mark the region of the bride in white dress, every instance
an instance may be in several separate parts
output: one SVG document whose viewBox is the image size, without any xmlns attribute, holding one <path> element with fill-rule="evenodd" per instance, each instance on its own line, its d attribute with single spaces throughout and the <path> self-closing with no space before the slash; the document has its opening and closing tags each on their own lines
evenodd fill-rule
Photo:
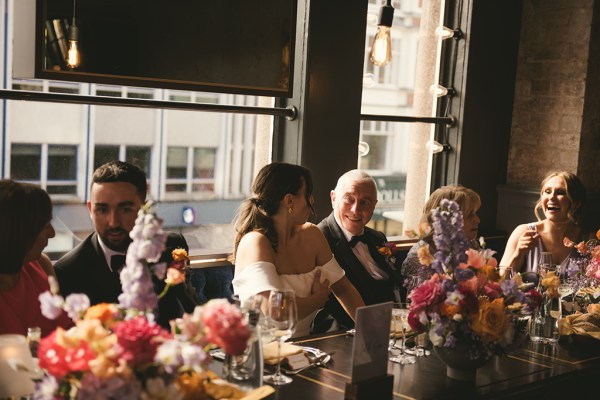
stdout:
<svg viewBox="0 0 600 400">
<path fill-rule="evenodd" d="M 235 273 L 233 281 L 234 293 L 238 294 L 242 302 L 257 293 L 265 297 L 265 304 L 271 290 L 289 289 L 295 292 L 299 321 L 293 337 L 308 336 L 314 315 L 325 303 L 331 290 L 350 316 L 354 316 L 357 307 L 365 306 L 363 300 L 333 256 L 327 241 L 316 225 L 306 222 L 312 210 L 312 180 L 309 171 L 304 167 L 283 163 L 272 163 L 262 168 L 255 179 L 252 188 L 254 196 L 244 201 L 238 212 L 236 227 L 237 234 L 234 247 Z"/>
</svg>

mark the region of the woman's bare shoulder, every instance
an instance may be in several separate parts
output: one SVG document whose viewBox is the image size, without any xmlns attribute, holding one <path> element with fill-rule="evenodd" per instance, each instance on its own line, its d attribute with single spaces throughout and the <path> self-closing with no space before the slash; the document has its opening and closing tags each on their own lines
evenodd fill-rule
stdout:
<svg viewBox="0 0 600 400">
<path fill-rule="evenodd" d="M 242 267 L 259 261 L 274 262 L 274 252 L 271 244 L 268 238 L 263 234 L 257 231 L 252 231 L 243 236 L 240 241 L 237 249 L 235 262 L 236 266 Z"/>
</svg>

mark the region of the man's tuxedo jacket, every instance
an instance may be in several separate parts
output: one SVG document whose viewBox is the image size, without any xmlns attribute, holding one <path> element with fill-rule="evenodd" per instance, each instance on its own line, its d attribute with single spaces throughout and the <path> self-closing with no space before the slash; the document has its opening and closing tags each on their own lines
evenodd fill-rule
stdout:
<svg viewBox="0 0 600 400">
<path fill-rule="evenodd" d="M 83 293 L 88 296 L 92 305 L 104 302 L 109 303 L 118 303 L 118 297 L 122 290 L 118 274 L 112 272 L 107 264 L 106 259 L 98 241 L 98 234 L 93 232 L 77 246 L 58 260 L 55 265 L 56 272 L 60 288 L 61 294 L 65 297 L 72 293 Z M 159 300 L 157 321 L 165 328 L 169 327 L 169 320 L 180 317 L 184 312 L 192 312 L 196 304 L 195 299 L 187 292 L 186 283 L 169 288 L 167 294 Z M 174 233 L 169 233 L 166 242 L 166 248 L 161 257 L 160 262 L 168 262 L 172 260 L 171 251 L 176 248 L 183 248 L 189 250 L 187 243 L 182 235 Z M 160 293 L 166 284 L 159 280 L 153 275 L 153 282 L 156 293 Z"/>
</svg>

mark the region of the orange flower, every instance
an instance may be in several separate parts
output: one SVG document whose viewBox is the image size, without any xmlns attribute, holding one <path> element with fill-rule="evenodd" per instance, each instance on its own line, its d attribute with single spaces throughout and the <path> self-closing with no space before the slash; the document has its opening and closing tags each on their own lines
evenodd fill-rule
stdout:
<svg viewBox="0 0 600 400">
<path fill-rule="evenodd" d="M 386 246 L 384 246 L 379 248 L 378 249 L 379 253 L 386 257 L 388 257 L 392 256 L 392 252 L 390 248 Z"/>
<path fill-rule="evenodd" d="M 99 303 L 99 304 L 92 306 L 86 310 L 83 318 L 86 320 L 93 320 L 95 319 L 100 321 L 102 325 L 106 326 L 110 326 L 120 315 L 120 311 L 115 304 L 105 303 Z"/>
<path fill-rule="evenodd" d="M 461 314 L 462 310 L 462 306 L 461 308 L 460 305 L 456 304 L 457 305 L 446 303 L 448 302 L 444 302 L 441 306 L 440 310 L 440 314 L 443 316 L 447 316 L 451 319 L 457 314 Z"/>
<path fill-rule="evenodd" d="M 177 248 L 173 250 L 171 254 L 173 261 L 177 262 L 184 261 L 189 261 L 189 257 L 187 252 L 185 249 L 181 248 Z"/>
<path fill-rule="evenodd" d="M 600 239 L 600 228 L 596 233 L 596 237 L 599 241 Z"/>
<path fill-rule="evenodd" d="M 499 271 L 494 267 L 496 266 L 490 265 L 489 264 L 482 267 L 481 272 L 490 280 L 496 282 L 500 280 Z"/>
<path fill-rule="evenodd" d="M 470 325 L 472 330 L 481 337 L 484 342 L 499 341 L 508 327 L 509 322 L 505 312 L 504 299 L 502 298 L 497 298 L 491 302 L 485 297 L 481 297 L 479 300 L 479 307 L 477 313 L 471 314 L 470 319 Z"/>
</svg>

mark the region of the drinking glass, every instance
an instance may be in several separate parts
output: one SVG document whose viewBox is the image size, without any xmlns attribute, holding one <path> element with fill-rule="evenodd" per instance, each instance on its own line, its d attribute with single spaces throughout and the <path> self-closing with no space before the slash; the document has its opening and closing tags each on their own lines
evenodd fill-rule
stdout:
<svg viewBox="0 0 600 400">
<path fill-rule="evenodd" d="M 273 385 L 284 385 L 292 382 L 292 378 L 281 374 L 281 361 L 280 357 L 281 351 L 281 343 L 285 341 L 291 337 L 297 324 L 297 310 L 294 291 L 282 291 L 272 290 L 270 294 L 267 305 L 266 325 L 273 329 L 273 334 L 277 343 L 277 358 L 278 360 L 275 373 L 264 377 L 264 381 Z"/>
<path fill-rule="evenodd" d="M 552 265 L 552 253 L 550 252 L 541 252 L 539 257 L 538 264 L 538 271 L 537 271 L 541 276 L 543 278 L 548 267 Z"/>
<path fill-rule="evenodd" d="M 402 332 L 402 340 L 400 348 L 400 354 L 396 355 L 392 354 L 389 360 L 392 362 L 402 364 L 412 364 L 416 362 L 416 357 L 406 354 L 405 344 L 406 334 L 406 329 L 409 311 L 409 303 L 394 303 L 392 311 L 393 332 L 394 336 L 393 343 L 390 349 L 396 349 L 396 333 L 398 330 L 398 324 L 402 324 L 400 325 Z"/>
</svg>

